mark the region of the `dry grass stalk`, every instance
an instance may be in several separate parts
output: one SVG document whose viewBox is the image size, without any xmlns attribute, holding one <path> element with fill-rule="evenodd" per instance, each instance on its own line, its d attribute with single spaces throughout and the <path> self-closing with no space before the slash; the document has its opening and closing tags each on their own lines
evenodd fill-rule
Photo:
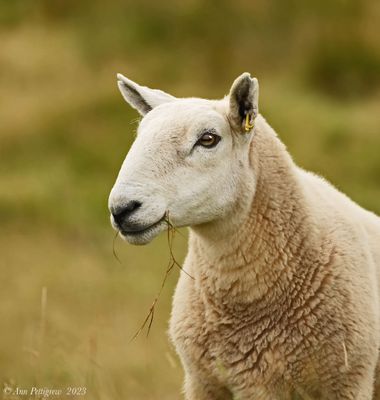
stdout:
<svg viewBox="0 0 380 400">
<path fill-rule="evenodd" d="M 156 305 L 160 297 L 168 277 L 175 265 L 188 276 L 192 279 L 194 279 L 190 274 L 185 271 L 175 258 L 172 249 L 173 245 L 173 241 L 175 232 L 178 232 L 170 221 L 169 216 L 169 212 L 166 212 L 165 221 L 167 224 L 167 236 L 168 244 L 170 255 L 169 261 L 162 281 L 161 286 L 152 304 L 146 317 L 138 331 L 135 334 L 130 341 L 132 341 L 137 338 L 147 325 L 147 337 L 148 337 L 154 318 Z"/>
<path fill-rule="evenodd" d="M 348 363 L 348 356 L 346 347 L 345 342 L 342 342 L 343 349 L 344 353 L 344 356 L 345 366 L 347 370 L 349 366 Z"/>
<path fill-rule="evenodd" d="M 41 308 L 40 325 L 39 346 L 39 352 L 41 352 L 45 337 L 46 329 L 46 323 L 47 303 L 47 288 L 45 285 L 43 288 L 42 286 L 41 299 Z"/>
<path fill-rule="evenodd" d="M 113 246 L 112 250 L 114 258 L 117 260 L 120 265 L 122 265 L 122 263 L 116 252 L 116 250 L 115 246 L 116 240 L 120 232 L 119 229 L 114 236 L 113 241 Z"/>
</svg>

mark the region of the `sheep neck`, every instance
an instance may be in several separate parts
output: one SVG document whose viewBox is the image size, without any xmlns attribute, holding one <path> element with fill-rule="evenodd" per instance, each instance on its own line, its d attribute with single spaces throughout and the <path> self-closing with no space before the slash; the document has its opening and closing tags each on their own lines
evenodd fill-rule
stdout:
<svg viewBox="0 0 380 400">
<path fill-rule="evenodd" d="M 303 196 L 296 177 L 296 168 L 281 142 L 269 132 L 259 132 L 252 146 L 251 155 L 251 166 L 256 176 L 255 193 L 251 202 L 246 205 L 244 214 L 244 204 L 235 211 L 239 214 L 218 222 L 217 230 L 223 234 L 216 234 L 216 227 L 211 225 L 191 229 L 189 248 L 192 255 L 192 273 L 196 279 L 196 286 L 207 301 L 225 308 L 232 304 L 234 311 L 238 304 L 245 305 L 264 298 L 266 302 L 276 301 L 288 292 L 289 284 L 294 275 L 306 277 L 306 272 L 300 269 L 301 260 L 312 253 L 309 248 L 312 240 L 316 243 L 310 218 L 304 208 Z M 231 224 L 231 220 L 239 223 Z"/>
</svg>

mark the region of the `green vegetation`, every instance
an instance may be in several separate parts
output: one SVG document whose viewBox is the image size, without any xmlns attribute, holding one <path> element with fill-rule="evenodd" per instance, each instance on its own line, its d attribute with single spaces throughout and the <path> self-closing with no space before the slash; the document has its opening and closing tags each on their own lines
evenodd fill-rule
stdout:
<svg viewBox="0 0 380 400">
<path fill-rule="evenodd" d="M 161 1 L 112 1 L 2 0 L 0 4 L 0 222 L 0 277 L 2 284 L 0 299 L 1 338 L 0 343 L 0 383 L 22 388 L 38 387 L 61 388 L 68 386 L 87 387 L 89 399 L 178 399 L 181 388 L 182 370 L 166 336 L 171 296 L 178 272 L 174 271 L 167 283 L 157 309 L 151 333 L 148 339 L 142 335 L 132 343 L 127 343 L 143 321 L 160 286 L 170 256 L 165 235 L 144 248 L 136 248 L 116 240 L 116 249 L 122 265 L 113 257 L 112 248 L 114 234 L 109 224 L 107 198 L 122 161 L 133 139 L 137 115 L 123 101 L 116 87 L 115 73 L 120 72 L 145 85 L 161 88 L 178 96 L 221 97 L 227 92 L 233 79 L 246 69 L 258 77 L 261 85 L 261 112 L 278 132 L 299 165 L 323 175 L 360 204 L 380 214 L 380 43 L 378 39 L 380 4 L 375 0 L 357 2 L 353 0 L 269 1 L 185 0 L 181 2 Z M 181 261 L 186 249 L 186 240 L 177 234 L 173 251 Z"/>
</svg>

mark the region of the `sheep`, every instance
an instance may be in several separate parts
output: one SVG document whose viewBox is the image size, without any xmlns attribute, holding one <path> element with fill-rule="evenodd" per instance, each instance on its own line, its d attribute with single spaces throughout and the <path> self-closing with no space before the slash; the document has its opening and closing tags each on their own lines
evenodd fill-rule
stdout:
<svg viewBox="0 0 380 400">
<path fill-rule="evenodd" d="M 183 365 L 185 374 L 184 391 L 186 400 L 214 400 L 289 399 L 297 393 L 304 399 L 370 400 L 380 398 L 380 217 L 360 207 L 322 178 L 296 166 L 283 144 L 258 111 L 258 80 L 245 73 L 235 79 L 228 96 L 220 100 L 176 97 L 139 85 L 118 73 L 118 85 L 125 100 L 143 116 L 134 142 L 122 166 L 109 198 L 112 225 L 129 244 L 145 245 L 167 227 L 166 214 L 170 211 L 170 222 L 176 227 L 189 227 L 189 248 L 183 267 L 193 278 L 181 272 L 174 295 L 169 334 Z"/>
</svg>

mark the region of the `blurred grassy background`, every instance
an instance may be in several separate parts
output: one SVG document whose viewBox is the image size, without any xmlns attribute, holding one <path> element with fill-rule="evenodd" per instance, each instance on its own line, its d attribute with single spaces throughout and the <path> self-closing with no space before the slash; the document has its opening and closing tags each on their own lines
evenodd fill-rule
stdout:
<svg viewBox="0 0 380 400">
<path fill-rule="evenodd" d="M 109 225 L 107 198 L 122 161 L 133 139 L 137 114 L 124 103 L 116 87 L 115 72 L 121 72 L 140 83 L 165 90 L 177 96 L 221 97 L 228 92 L 232 80 L 243 71 L 249 71 L 259 78 L 261 87 L 261 112 L 278 132 L 299 165 L 323 175 L 363 206 L 380 214 L 380 2 L 376 0 L 314 0 L 306 1 L 244 0 L 120 1 L 0 0 L 0 278 L 2 283 L 0 302 L 0 383 L 27 388 L 34 384 L 43 387 L 87 386 L 90 399 L 180 399 L 182 369 L 166 338 L 171 296 L 177 273 L 173 273 L 163 293 L 149 340 L 142 336 L 129 345 L 128 340 L 140 326 L 159 287 L 169 256 L 165 237 L 161 237 L 145 248 L 134 248 L 117 240 L 116 247 L 122 266 L 112 256 L 113 231 Z M 174 253 L 182 260 L 186 247 L 186 240 L 177 235 Z M 41 295 L 45 287 L 46 293 L 45 316 L 41 317 Z"/>
</svg>

